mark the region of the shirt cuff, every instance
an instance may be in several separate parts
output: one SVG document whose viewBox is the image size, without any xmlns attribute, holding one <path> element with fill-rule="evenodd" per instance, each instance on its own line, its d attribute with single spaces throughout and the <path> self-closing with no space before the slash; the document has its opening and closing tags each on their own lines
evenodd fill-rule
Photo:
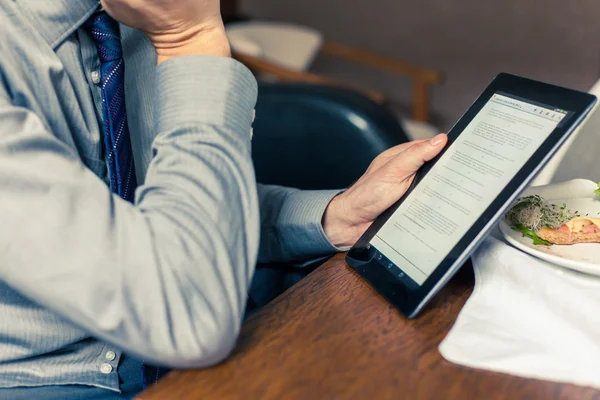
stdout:
<svg viewBox="0 0 600 400">
<path fill-rule="evenodd" d="M 171 130 L 175 127 L 185 127 L 199 122 L 227 128 L 233 132 L 242 132 L 247 135 L 245 144 L 249 142 L 251 135 L 251 127 L 258 91 L 256 79 L 244 65 L 233 59 L 227 57 L 205 56 L 184 56 L 167 60 L 159 65 L 156 71 L 155 116 L 158 132 Z"/>
<path fill-rule="evenodd" d="M 327 237 L 322 226 L 322 221 L 325 210 L 331 201 L 342 190 L 322 190 L 316 191 L 305 190 L 292 192 L 286 200 L 281 210 L 277 224 L 278 234 L 284 249 L 288 249 L 291 259 L 298 260 L 341 252 L 348 250 L 334 246 Z"/>
</svg>

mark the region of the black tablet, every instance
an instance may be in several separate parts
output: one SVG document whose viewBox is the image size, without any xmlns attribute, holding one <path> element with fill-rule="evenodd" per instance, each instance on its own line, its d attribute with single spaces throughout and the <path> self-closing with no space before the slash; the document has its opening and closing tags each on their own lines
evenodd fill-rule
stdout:
<svg viewBox="0 0 600 400">
<path fill-rule="evenodd" d="M 445 149 L 434 159 L 421 168 L 407 193 L 373 223 L 347 255 L 348 264 L 408 318 L 415 317 L 427 302 L 438 292 L 482 241 L 518 196 L 564 142 L 594 105 L 596 98 L 592 95 L 507 74 L 501 74 L 496 77 L 448 134 L 449 142 Z"/>
</svg>

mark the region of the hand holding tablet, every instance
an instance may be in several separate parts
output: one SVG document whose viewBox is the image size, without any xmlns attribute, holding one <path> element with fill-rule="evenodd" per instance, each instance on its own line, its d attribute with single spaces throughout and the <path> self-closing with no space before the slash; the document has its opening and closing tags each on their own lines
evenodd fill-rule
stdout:
<svg viewBox="0 0 600 400">
<path fill-rule="evenodd" d="M 408 317 L 414 317 L 459 268 L 521 192 L 565 141 L 595 103 L 596 98 L 591 95 L 502 73 L 488 87 L 448 134 L 449 143 L 444 151 L 420 170 L 408 192 L 374 222 L 348 254 L 348 263 L 380 293 Z"/>
</svg>

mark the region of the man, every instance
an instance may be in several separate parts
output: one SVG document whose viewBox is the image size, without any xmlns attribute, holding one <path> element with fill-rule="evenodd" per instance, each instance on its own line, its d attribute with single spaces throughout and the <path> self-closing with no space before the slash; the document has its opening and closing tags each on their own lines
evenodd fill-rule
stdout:
<svg viewBox="0 0 600 400">
<path fill-rule="evenodd" d="M 329 254 L 352 245 L 378 215 L 402 196 L 418 168 L 444 148 L 446 136 L 397 146 L 378 157 L 359 181 L 344 192 L 304 192 L 287 188 L 259 186 L 255 184 L 250 153 L 251 127 L 257 88 L 254 78 L 242 65 L 231 59 L 217 0 L 106 0 L 100 5 L 98 0 L 0 1 L 0 300 L 0 398 L 95 399 L 130 397 L 141 389 L 140 361 L 168 367 L 206 367 L 222 361 L 232 350 L 239 331 L 255 262 L 291 262 Z"/>
</svg>

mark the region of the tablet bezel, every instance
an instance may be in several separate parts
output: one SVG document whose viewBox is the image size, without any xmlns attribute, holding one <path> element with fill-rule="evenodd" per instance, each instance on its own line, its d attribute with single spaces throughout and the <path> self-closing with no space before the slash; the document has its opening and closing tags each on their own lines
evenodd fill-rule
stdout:
<svg viewBox="0 0 600 400">
<path fill-rule="evenodd" d="M 496 77 L 448 133 L 448 145 L 439 155 L 420 169 L 407 193 L 372 224 L 349 252 L 346 259 L 349 265 L 367 281 L 383 296 L 406 316 L 410 318 L 414 317 L 429 300 L 449 279 L 458 270 L 512 203 L 564 142 L 591 109 L 596 101 L 596 96 L 508 74 L 502 73 Z M 493 95 L 500 92 L 521 98 L 526 101 L 535 102 L 570 111 L 567 119 L 560 123 L 473 225 L 421 286 L 410 288 L 390 272 L 380 263 L 373 259 L 373 248 L 369 246 L 369 242 L 426 174 L 445 153 L 472 120 L 488 102 Z M 397 267 L 403 270 L 402 266 Z"/>
</svg>

